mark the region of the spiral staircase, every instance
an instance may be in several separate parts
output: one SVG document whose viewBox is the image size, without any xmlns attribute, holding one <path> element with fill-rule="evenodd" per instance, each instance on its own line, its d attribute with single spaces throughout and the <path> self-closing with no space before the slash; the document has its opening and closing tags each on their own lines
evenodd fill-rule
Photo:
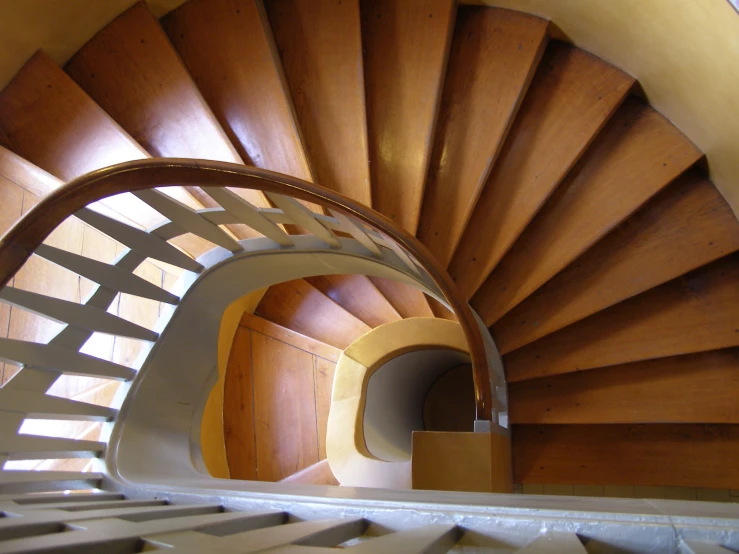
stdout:
<svg viewBox="0 0 739 554">
<path fill-rule="evenodd" d="M 237 328 L 281 335 L 324 354 L 327 374 L 345 350 L 373 331 L 413 317 L 452 320 L 464 331 L 473 368 L 477 433 L 510 437 L 513 484 L 585 493 L 606 486 L 692 488 L 694 498 L 715 499 L 739 489 L 737 411 L 739 221 L 708 177 L 703 152 L 646 101 L 633 77 L 557 37 L 547 20 L 523 13 L 440 0 L 411 1 L 188 0 L 158 21 L 141 2 L 105 26 L 61 68 L 39 50 L 0 93 L 0 224 L 7 233 L 0 244 L 1 447 L 0 550 L 9 552 L 116 551 L 168 548 L 197 551 L 331 552 L 336 545 L 359 552 L 532 551 L 724 551 L 739 548 L 739 513 L 729 504 L 310 487 L 313 463 L 326 481 L 326 452 L 312 440 L 310 455 L 265 478 L 237 467 L 240 432 L 224 434 L 232 476 L 280 483 L 211 479 L 200 453 L 200 420 L 220 366 L 224 309 L 239 306 L 224 355 L 231 351 L 222 406 L 245 406 L 232 387 L 251 354 Z M 257 428 L 238 410 L 223 413 L 225 429 Z M 274 422 L 273 436 L 299 438 L 289 419 Z M 269 386 L 277 404 L 292 402 L 277 376 Z M 34 494 L 35 491 L 96 489 L 83 494 Z M 315 361 L 310 360 L 314 402 L 318 402 Z M 314 437 L 327 433 L 315 412 Z M 67 420 L 51 434 L 49 420 Z"/>
</svg>

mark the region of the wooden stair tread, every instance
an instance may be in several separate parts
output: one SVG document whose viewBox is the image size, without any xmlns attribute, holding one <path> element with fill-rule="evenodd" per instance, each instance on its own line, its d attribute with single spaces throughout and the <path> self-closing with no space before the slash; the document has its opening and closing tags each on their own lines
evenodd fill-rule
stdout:
<svg viewBox="0 0 739 554">
<path fill-rule="evenodd" d="M 304 279 L 312 286 L 319 290 L 347 311 L 369 326 L 373 328 L 383 324 L 401 319 L 400 315 L 365 275 L 322 275 Z"/>
<path fill-rule="evenodd" d="M 65 67 L 68 74 L 140 144 L 153 156 L 195 158 L 241 163 L 241 159 L 212 113 L 159 24 L 144 3 L 140 2 L 118 16 L 75 54 Z M 180 194 L 174 197 L 195 209 L 203 207 L 217 207 L 216 203 L 196 187 L 188 187 L 188 194 Z M 248 201 L 266 206 L 261 194 L 254 191 L 239 191 Z"/>
<path fill-rule="evenodd" d="M 739 256 L 734 254 L 613 306 L 504 356 L 507 378 L 511 382 L 649 359 L 720 349 L 739 345 L 739 328 L 737 314 L 739 303 Z"/>
<path fill-rule="evenodd" d="M 302 132 L 306 150 L 311 161 L 316 180 L 321 186 L 334 190 L 368 206 L 372 204 L 369 170 L 360 16 L 358 0 L 345 0 L 339 3 L 316 0 L 268 0 L 266 8 Z"/>
<path fill-rule="evenodd" d="M 214 0 L 207 2 L 187 2 L 166 16 L 162 23 L 172 42 L 217 118 L 244 160 L 256 166 L 311 181 L 312 175 L 303 147 L 288 92 L 284 83 L 279 61 L 268 24 L 259 2 L 252 0 Z"/>
<path fill-rule="evenodd" d="M 304 280 L 295 280 L 271 286 L 265 294 L 256 310 L 258 315 L 277 324 L 343 350 L 360 336 L 371 330 L 369 326 L 351 314 Z"/>
<path fill-rule="evenodd" d="M 23 67 L 10 83 L 0 93 L 0 125 L 7 134 L 15 152 L 62 181 L 69 181 L 88 172 L 117 163 L 146 158 L 148 154 L 96 104 L 43 52 L 39 50 Z M 105 203 L 143 227 L 151 227 L 163 219 L 158 213 L 130 194 L 116 196 Z"/>
<path fill-rule="evenodd" d="M 444 266 L 448 265 L 488 176 L 496 156 L 513 120 L 546 45 L 548 21 L 505 9 L 482 7 L 461 7 L 458 11 L 436 129 L 418 236 Z"/>
<path fill-rule="evenodd" d="M 513 383 L 509 387 L 510 421 L 514 424 L 583 424 L 606 423 L 739 423 L 739 404 L 735 401 L 739 394 L 739 352 L 736 348 L 638 362 Z"/>
<path fill-rule="evenodd" d="M 634 425 L 608 424 L 604 425 L 518 425 L 513 428 L 513 452 L 514 482 L 519 483 L 640 485 L 645 486 L 676 486 L 733 489 L 739 485 L 735 462 L 739 454 L 739 425 L 666 424 Z"/>
<path fill-rule="evenodd" d="M 435 317 L 457 322 L 459 320 L 454 313 L 449 309 L 434 298 L 427 295 L 426 299 Z"/>
<path fill-rule="evenodd" d="M 631 77 L 586 52 L 553 40 L 547 48 L 501 151 L 477 203 L 449 268 L 464 296 L 470 299 L 586 149 L 628 93 L 634 81 Z"/>
<path fill-rule="evenodd" d="M 367 112 L 367 125 L 374 208 L 413 234 L 417 231 L 436 118 L 455 15 L 455 2 L 451 0 L 422 0 L 400 3 L 393 0 L 361 1 L 361 13 Z"/>
<path fill-rule="evenodd" d="M 434 316 L 423 292 L 407 284 L 379 277 L 369 277 L 370 280 L 389 302 L 402 318 L 419 317 L 434 317 Z"/>
<path fill-rule="evenodd" d="M 505 354 L 621 301 L 681 275 L 739 249 L 739 223 L 728 204 L 710 181 L 696 172 L 690 172 L 660 193 L 644 207 L 493 325 L 492 332 L 500 352 Z"/>
<path fill-rule="evenodd" d="M 579 256 L 702 157 L 701 152 L 677 129 L 649 106 L 632 97 L 621 107 L 571 174 L 558 188 L 471 301 L 487 325 L 491 325 Z"/>
</svg>

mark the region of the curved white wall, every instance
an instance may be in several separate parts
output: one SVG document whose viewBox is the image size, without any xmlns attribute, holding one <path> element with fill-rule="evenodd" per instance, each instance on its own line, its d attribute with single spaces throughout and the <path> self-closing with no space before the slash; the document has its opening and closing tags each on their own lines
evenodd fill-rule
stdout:
<svg viewBox="0 0 739 554">
<path fill-rule="evenodd" d="M 415 430 L 424 430 L 423 415 L 423 403 L 430 387 L 443 373 L 461 364 L 469 363 L 469 355 L 452 350 L 426 349 L 401 354 L 389 361 L 375 371 L 371 376 L 368 383 L 363 421 L 364 435 L 367 448 L 372 455 L 383 460 L 400 462 L 411 460 L 412 433 Z"/>
</svg>

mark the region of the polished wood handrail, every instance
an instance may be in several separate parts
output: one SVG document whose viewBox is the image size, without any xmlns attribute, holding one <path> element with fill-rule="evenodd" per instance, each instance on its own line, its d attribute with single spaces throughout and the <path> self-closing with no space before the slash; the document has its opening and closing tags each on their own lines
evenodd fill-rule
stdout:
<svg viewBox="0 0 739 554">
<path fill-rule="evenodd" d="M 285 195 L 349 213 L 364 223 L 381 231 L 408 252 L 426 271 L 448 301 L 464 332 L 468 345 L 473 368 L 477 420 L 492 420 L 492 398 L 485 344 L 473 312 L 446 271 L 417 239 L 392 221 L 375 211 L 340 194 L 305 181 L 266 170 L 229 163 L 213 161 L 170 158 L 127 162 L 101 169 L 79 177 L 47 195 L 15 224 L 0 240 L 0 288 L 6 285 L 48 235 L 69 216 L 92 203 L 113 195 L 140 190 L 172 186 L 212 186 L 251 189 Z"/>
</svg>

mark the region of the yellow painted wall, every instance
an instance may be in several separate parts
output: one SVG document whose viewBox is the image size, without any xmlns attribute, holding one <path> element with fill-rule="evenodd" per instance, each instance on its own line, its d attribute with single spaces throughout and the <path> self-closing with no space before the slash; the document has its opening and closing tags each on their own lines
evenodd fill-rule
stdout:
<svg viewBox="0 0 739 554">
<path fill-rule="evenodd" d="M 218 366 L 219 378 L 212 390 L 206 403 L 201 424 L 201 447 L 203 459 L 208 470 L 211 475 L 218 478 L 230 478 L 226 454 L 223 421 L 223 414 L 225 374 L 232 343 L 241 318 L 244 312 L 253 313 L 267 289 L 263 289 L 251 293 L 230 304 L 224 312 L 219 332 L 218 349 Z"/>
</svg>

